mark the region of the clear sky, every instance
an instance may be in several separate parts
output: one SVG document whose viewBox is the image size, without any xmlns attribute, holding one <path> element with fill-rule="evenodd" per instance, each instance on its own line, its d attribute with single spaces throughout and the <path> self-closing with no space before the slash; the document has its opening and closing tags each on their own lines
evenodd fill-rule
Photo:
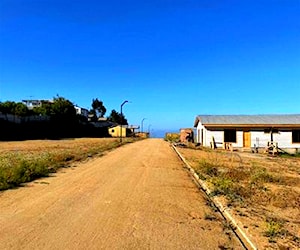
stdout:
<svg viewBox="0 0 300 250">
<path fill-rule="evenodd" d="M 90 109 L 92 98 L 100 98 L 108 110 L 108 115 L 113 108 L 120 112 L 120 104 L 125 100 L 131 101 L 122 108 L 130 124 L 140 124 L 143 118 L 147 118 L 144 122 L 144 128 L 148 128 L 151 123 L 152 130 L 177 130 L 182 127 L 192 127 L 196 114 L 267 114 L 300 113 L 300 0 L 126 0 L 0 0 L 0 101 L 20 101 L 24 99 L 50 99 L 58 95 L 66 98 L 80 106 Z"/>
</svg>

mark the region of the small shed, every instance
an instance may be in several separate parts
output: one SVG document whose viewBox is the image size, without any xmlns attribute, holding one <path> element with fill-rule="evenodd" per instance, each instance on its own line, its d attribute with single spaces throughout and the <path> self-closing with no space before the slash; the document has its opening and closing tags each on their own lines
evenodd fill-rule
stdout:
<svg viewBox="0 0 300 250">
<path fill-rule="evenodd" d="M 122 126 L 122 129 L 120 125 L 118 125 L 113 127 L 112 127 L 108 129 L 109 134 L 113 137 L 121 137 L 122 134 L 122 137 L 126 137 L 127 135 L 127 130 L 125 126 Z"/>
<path fill-rule="evenodd" d="M 121 137 L 122 134 L 122 137 L 134 136 L 134 135 L 139 128 L 139 126 L 131 125 L 117 125 L 108 129 L 109 133 L 112 137 Z M 121 130 L 121 126 L 122 128 L 122 133 Z"/>
</svg>

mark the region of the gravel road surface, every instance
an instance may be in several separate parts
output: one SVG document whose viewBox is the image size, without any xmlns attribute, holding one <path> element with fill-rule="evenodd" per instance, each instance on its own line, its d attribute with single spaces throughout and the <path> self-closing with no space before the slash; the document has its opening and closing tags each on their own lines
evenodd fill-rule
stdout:
<svg viewBox="0 0 300 250">
<path fill-rule="evenodd" d="M 169 144 L 160 139 L 147 139 L 118 148 L 99 158 L 95 158 L 79 164 L 75 167 L 63 169 L 51 177 L 40 179 L 17 189 L 0 192 L 0 249 L 226 249 L 230 247 L 234 249 L 242 249 L 238 243 L 224 225 L 224 221 L 207 204 L 205 197 L 196 186 Z"/>
</svg>

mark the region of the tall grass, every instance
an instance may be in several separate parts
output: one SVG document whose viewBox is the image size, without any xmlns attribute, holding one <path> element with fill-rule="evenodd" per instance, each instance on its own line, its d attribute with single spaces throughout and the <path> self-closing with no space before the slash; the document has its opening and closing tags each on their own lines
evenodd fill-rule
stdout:
<svg viewBox="0 0 300 250">
<path fill-rule="evenodd" d="M 48 176 L 52 169 L 51 164 L 52 161 L 51 156 L 42 154 L 43 155 L 29 157 L 28 155 L 23 155 L 16 153 L 9 153 L 11 154 L 1 155 L 0 160 L 0 190 L 3 190 L 18 186 L 19 184 L 30 181 L 39 177 Z"/>
<path fill-rule="evenodd" d="M 212 157 L 202 158 L 199 162 L 196 171 L 201 179 L 208 181 L 212 186 L 212 191 L 211 195 L 223 195 L 227 197 L 230 203 L 230 204 L 238 202 L 239 203 L 243 203 L 253 195 L 259 191 L 266 190 L 265 185 L 267 183 L 282 183 L 282 179 L 279 177 L 270 173 L 266 168 L 253 164 L 249 167 L 243 166 L 245 167 L 231 167 L 230 162 L 225 160 L 221 160 L 221 153 Z"/>
<path fill-rule="evenodd" d="M 0 154 L 0 190 L 3 190 L 16 187 L 23 183 L 28 182 L 40 177 L 46 177 L 51 173 L 56 172 L 59 168 L 68 166 L 75 161 L 81 161 L 95 155 L 100 155 L 104 152 L 115 148 L 121 145 L 118 140 L 108 140 L 110 141 L 89 144 L 87 143 L 83 144 L 52 149 L 46 148 L 37 152 L 15 151 L 5 152 Z M 129 143 L 134 141 L 134 139 L 127 139 L 122 141 L 125 143 Z"/>
</svg>

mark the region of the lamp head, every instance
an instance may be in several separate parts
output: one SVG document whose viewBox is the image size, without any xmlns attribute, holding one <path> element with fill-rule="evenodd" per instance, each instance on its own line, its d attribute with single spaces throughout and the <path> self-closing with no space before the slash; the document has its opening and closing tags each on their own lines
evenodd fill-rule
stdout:
<svg viewBox="0 0 300 250">
<path fill-rule="evenodd" d="M 126 100 L 120 105 L 122 106 L 126 103 L 128 103 L 128 100 Z"/>
</svg>

